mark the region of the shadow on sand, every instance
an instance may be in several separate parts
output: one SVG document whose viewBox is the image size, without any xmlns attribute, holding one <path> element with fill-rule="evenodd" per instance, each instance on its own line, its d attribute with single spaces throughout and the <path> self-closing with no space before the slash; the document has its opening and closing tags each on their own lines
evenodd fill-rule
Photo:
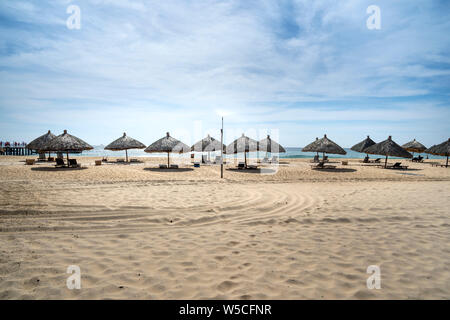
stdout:
<svg viewBox="0 0 450 320">
<path fill-rule="evenodd" d="M 31 170 L 36 171 L 56 172 L 59 171 L 69 171 L 82 170 L 89 169 L 86 167 L 32 167 Z"/>
<path fill-rule="evenodd" d="M 244 169 L 230 168 L 225 169 L 228 171 L 243 173 L 260 174 L 273 174 L 277 172 L 277 170 L 265 168 L 251 169 Z"/>
<path fill-rule="evenodd" d="M 155 172 L 185 172 L 192 171 L 195 169 L 191 168 L 187 168 L 169 169 L 151 168 L 144 168 L 144 170 Z"/>
<path fill-rule="evenodd" d="M 323 172 L 334 172 L 343 173 L 354 172 L 358 171 L 356 169 L 346 168 L 333 168 L 335 169 L 329 168 L 325 168 L 323 169 L 313 169 L 314 171 Z"/>
</svg>

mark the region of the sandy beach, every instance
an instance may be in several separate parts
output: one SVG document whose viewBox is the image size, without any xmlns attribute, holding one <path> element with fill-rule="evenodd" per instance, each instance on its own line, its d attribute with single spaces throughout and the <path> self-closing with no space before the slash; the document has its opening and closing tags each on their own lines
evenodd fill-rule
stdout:
<svg viewBox="0 0 450 320">
<path fill-rule="evenodd" d="M 359 159 L 350 159 L 348 166 L 335 159 L 331 159 L 337 170 L 317 171 L 310 168 L 309 159 L 282 159 L 279 166 L 260 171 L 236 171 L 231 161 L 225 168 L 225 179 L 220 179 L 218 166 L 203 166 L 197 169 L 186 163 L 177 171 L 156 169 L 165 159 L 144 158 L 142 163 L 93 165 L 96 158 L 78 157 L 82 169 L 55 169 L 52 164 L 44 163 L 28 166 L 24 164 L 25 157 L 4 157 L 0 162 L 0 299 L 450 299 L 450 193 L 450 170 L 424 163 L 401 162 L 409 166 L 408 170 L 389 170 L 362 164 Z M 68 265 L 78 265 L 81 270 L 81 290 L 69 290 L 66 285 Z M 366 283 L 368 265 L 379 265 L 381 273 L 381 289 L 368 290 Z"/>
</svg>

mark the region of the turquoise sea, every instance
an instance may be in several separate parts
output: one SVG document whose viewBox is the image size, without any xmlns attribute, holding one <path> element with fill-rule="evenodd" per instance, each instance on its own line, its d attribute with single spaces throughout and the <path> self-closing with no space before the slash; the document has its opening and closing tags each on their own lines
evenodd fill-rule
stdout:
<svg viewBox="0 0 450 320">
<path fill-rule="evenodd" d="M 93 150 L 85 151 L 81 154 L 76 154 L 75 156 L 104 157 L 125 157 L 125 151 L 115 151 L 103 150 L 104 146 L 100 145 L 101 146 L 95 146 Z M 313 158 L 316 153 L 306 152 L 302 152 L 302 148 L 286 148 L 287 153 L 281 153 L 278 157 L 287 159 L 304 158 Z M 147 153 L 140 149 L 127 150 L 129 157 L 166 157 L 166 154 L 150 153 L 152 154 Z M 328 154 L 328 158 L 364 158 L 365 154 L 352 151 L 348 148 L 343 148 L 347 151 L 347 155 L 338 155 Z M 425 154 L 421 155 L 426 159 L 428 155 L 429 159 L 438 159 L 442 157 Z M 248 156 L 251 158 L 257 157 L 257 152 L 250 152 Z M 175 156 L 177 157 L 190 157 L 189 153 L 185 154 Z M 259 152 L 259 157 L 262 158 L 265 156 L 265 152 Z M 237 155 L 225 155 L 226 158 L 233 158 Z M 369 155 L 372 158 L 382 158 L 382 156 Z M 211 157 L 215 157 L 215 154 L 211 152 Z M 238 154 L 238 158 L 242 157 L 242 155 Z M 416 152 L 415 156 L 418 156 Z"/>
</svg>

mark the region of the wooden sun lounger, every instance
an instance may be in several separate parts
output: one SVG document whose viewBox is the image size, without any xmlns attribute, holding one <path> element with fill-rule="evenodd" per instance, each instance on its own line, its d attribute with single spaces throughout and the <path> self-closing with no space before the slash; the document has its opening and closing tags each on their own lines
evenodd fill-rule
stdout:
<svg viewBox="0 0 450 320">
<path fill-rule="evenodd" d="M 403 166 L 402 167 L 401 162 L 398 162 L 393 165 L 389 165 L 385 168 L 390 169 L 400 169 L 405 170 L 409 167 L 407 166 Z"/>
<path fill-rule="evenodd" d="M 56 158 L 56 163 L 55 167 L 64 167 L 65 165 L 64 160 L 60 158 Z"/>
<path fill-rule="evenodd" d="M 176 164 L 171 164 L 170 167 L 170 169 L 179 169 L 179 166 Z"/>
<path fill-rule="evenodd" d="M 75 159 L 69 159 L 69 167 L 78 168 L 76 167 L 81 167 L 81 165 L 77 163 L 77 160 Z"/>
<path fill-rule="evenodd" d="M 254 170 L 258 169 L 257 165 L 247 165 L 247 169 L 251 169 Z"/>
<path fill-rule="evenodd" d="M 236 167 L 239 169 L 244 169 L 245 167 L 245 163 L 243 162 L 239 162 L 238 166 Z"/>
<path fill-rule="evenodd" d="M 168 169 L 167 164 L 159 164 L 159 169 L 167 169 L 167 167 Z"/>
<path fill-rule="evenodd" d="M 316 169 L 320 170 L 321 169 L 335 169 L 336 167 L 337 166 L 329 165 L 325 165 L 325 163 L 323 162 L 319 162 L 319 163 L 315 165 L 311 165 L 311 169 L 315 170 Z"/>
</svg>

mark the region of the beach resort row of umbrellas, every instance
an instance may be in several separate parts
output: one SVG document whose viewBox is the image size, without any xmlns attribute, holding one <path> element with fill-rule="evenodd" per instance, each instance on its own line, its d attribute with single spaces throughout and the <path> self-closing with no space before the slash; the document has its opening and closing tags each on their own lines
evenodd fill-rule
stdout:
<svg viewBox="0 0 450 320">
<path fill-rule="evenodd" d="M 231 154 L 244 153 L 245 165 L 247 161 L 247 152 L 263 151 L 273 153 L 283 153 L 287 151 L 277 142 L 272 140 L 269 135 L 264 139 L 257 141 L 246 136 L 244 134 L 227 146 L 223 144 L 209 135 L 196 143 L 190 147 L 184 143 L 172 137 L 167 132 L 166 136 L 156 141 L 147 147 L 142 143 L 128 136 L 124 133 L 121 137 L 115 140 L 105 147 L 106 150 L 119 151 L 126 151 L 126 160 L 128 163 L 128 149 L 145 149 L 144 151 L 150 153 L 167 153 L 168 161 L 168 165 L 170 165 L 170 153 L 205 152 L 221 151 L 227 154 Z M 428 149 L 422 144 L 415 139 L 401 146 L 394 142 L 391 136 L 386 140 L 376 144 L 368 135 L 367 138 L 359 143 L 353 146 L 351 150 L 362 153 L 386 156 L 385 167 L 389 156 L 405 158 L 411 158 L 414 156 L 409 152 L 427 153 L 447 157 L 447 166 L 450 153 L 450 139 L 438 145 L 435 145 Z M 62 152 L 67 154 L 69 160 L 69 153 L 79 153 L 85 150 L 92 150 L 92 146 L 80 139 L 67 133 L 65 129 L 63 134 L 57 136 L 53 135 L 50 130 L 47 133 L 30 142 L 27 146 L 28 149 L 35 150 L 39 152 Z M 325 154 L 338 154 L 345 155 L 346 151 L 326 136 L 320 139 L 316 138 L 317 139 L 302 149 L 303 152 L 313 152 Z"/>
<path fill-rule="evenodd" d="M 128 136 L 124 133 L 121 137 L 108 144 L 104 149 L 114 151 L 125 151 L 126 155 L 126 160 L 128 163 L 128 149 L 145 149 L 144 151 L 150 153 L 167 153 L 168 167 L 170 164 L 170 153 L 207 152 L 221 151 L 228 154 L 257 151 L 273 152 L 275 153 L 286 152 L 284 148 L 276 142 L 271 139 L 269 135 L 264 139 L 257 141 L 243 135 L 234 141 L 227 147 L 209 135 L 205 138 L 196 143 L 191 147 L 180 141 L 174 138 L 167 132 L 166 136 L 156 141 L 147 147 L 141 142 Z M 63 134 L 56 136 L 49 130 L 47 133 L 37 138 L 28 144 L 26 148 L 40 152 L 62 152 L 67 154 L 67 159 L 69 162 L 69 153 L 81 153 L 82 151 L 94 149 L 91 145 L 76 137 L 67 133 L 65 129 Z M 246 154 L 245 156 L 245 164 L 246 162 Z"/>
</svg>

